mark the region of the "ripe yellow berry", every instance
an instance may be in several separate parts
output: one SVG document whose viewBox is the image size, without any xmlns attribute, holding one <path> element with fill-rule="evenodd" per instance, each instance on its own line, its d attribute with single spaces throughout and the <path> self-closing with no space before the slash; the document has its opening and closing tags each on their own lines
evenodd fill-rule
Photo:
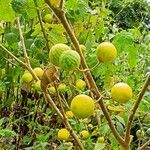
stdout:
<svg viewBox="0 0 150 150">
<path fill-rule="evenodd" d="M 108 42 L 102 42 L 97 48 L 96 55 L 97 53 L 97 57 L 99 61 L 105 63 L 112 62 L 117 56 L 117 51 L 115 47 L 112 43 Z"/>
<path fill-rule="evenodd" d="M 115 101 L 116 101 L 120 103 L 125 103 L 129 101 L 132 97 L 132 89 L 131 88 L 128 84 L 121 82 L 116 84 L 112 87 L 111 91 L 112 97 Z"/>
<path fill-rule="evenodd" d="M 67 111 L 66 114 L 67 118 L 71 119 L 72 117 L 73 119 L 74 115 L 72 111 Z"/>
<path fill-rule="evenodd" d="M 80 132 L 80 137 L 83 139 L 87 139 L 90 135 L 88 131 L 86 130 L 84 130 Z"/>
<path fill-rule="evenodd" d="M 68 140 L 70 135 L 70 133 L 67 129 L 63 128 L 64 129 L 60 129 L 58 132 L 57 136 L 59 140 Z"/>
<path fill-rule="evenodd" d="M 71 102 L 71 110 L 76 117 L 83 119 L 88 117 L 92 115 L 94 111 L 95 103 L 94 105 L 94 100 L 90 97 L 86 95 L 82 94 L 75 96 Z"/>
<path fill-rule="evenodd" d="M 34 68 L 33 71 L 36 75 L 37 77 L 41 78 L 44 72 L 41 68 L 37 67 L 38 68 Z"/>
<path fill-rule="evenodd" d="M 81 90 L 85 89 L 86 85 L 85 81 L 81 80 L 83 79 L 78 79 L 76 82 L 76 87 Z"/>
<path fill-rule="evenodd" d="M 48 89 L 50 93 L 55 94 L 56 92 L 56 90 L 54 86 L 49 87 Z"/>
</svg>

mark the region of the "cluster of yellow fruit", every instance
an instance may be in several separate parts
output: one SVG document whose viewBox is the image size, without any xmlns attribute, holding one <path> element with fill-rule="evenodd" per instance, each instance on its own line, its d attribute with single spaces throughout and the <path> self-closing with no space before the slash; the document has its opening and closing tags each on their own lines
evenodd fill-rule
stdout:
<svg viewBox="0 0 150 150">
<path fill-rule="evenodd" d="M 26 72 L 22 75 L 21 80 L 21 82 L 27 83 L 31 83 L 29 82 L 33 81 L 33 76 L 31 75 L 32 74 L 27 71 L 24 71 Z M 41 76 L 42 78 L 44 72 L 42 68 L 38 67 L 36 68 L 34 68 L 33 71 L 36 76 L 40 79 L 41 79 Z M 39 91 L 41 91 L 41 81 L 40 80 L 36 82 L 34 82 L 32 86 L 34 90 Z"/>
<path fill-rule="evenodd" d="M 112 43 L 108 42 L 102 42 L 102 43 L 98 45 L 96 53 L 97 57 L 100 62 L 107 63 L 112 62 L 117 56 L 117 51 L 115 47 Z M 112 97 L 115 101 L 116 101 L 120 103 L 125 103 L 131 99 L 132 95 L 132 91 L 131 87 L 128 84 L 121 82 L 116 84 L 112 87 L 111 91 Z"/>
</svg>

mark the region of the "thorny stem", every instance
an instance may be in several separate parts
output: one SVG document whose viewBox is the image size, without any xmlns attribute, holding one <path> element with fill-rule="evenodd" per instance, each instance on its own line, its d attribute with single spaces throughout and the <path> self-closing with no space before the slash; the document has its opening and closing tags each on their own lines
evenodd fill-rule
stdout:
<svg viewBox="0 0 150 150">
<path fill-rule="evenodd" d="M 129 144 L 130 134 L 131 127 L 134 117 L 134 116 L 136 112 L 143 97 L 147 89 L 150 84 L 150 76 L 149 74 L 145 82 L 143 88 L 142 86 L 141 92 L 140 92 L 135 104 L 134 105 L 131 111 L 128 121 L 126 132 L 125 138 L 125 142 Z"/>
<path fill-rule="evenodd" d="M 94 94 L 96 99 L 99 99 L 101 97 L 101 93 L 100 93 L 96 84 L 86 63 L 85 59 L 80 48 L 79 43 L 77 39 L 74 34 L 73 30 L 72 30 L 70 25 L 69 24 L 64 12 L 64 11 L 58 8 L 52 6 L 49 0 L 45 0 L 45 1 L 53 11 L 60 20 L 65 29 L 67 33 L 70 38 L 71 41 L 74 46 L 74 47 L 79 54 L 81 58 L 81 63 L 82 69 L 86 69 L 88 71 L 84 72 L 85 76 L 89 82 L 90 88 L 93 93 Z M 100 99 L 99 103 L 104 114 L 113 133 L 113 134 L 117 140 L 121 145 L 125 147 L 126 145 L 122 138 L 119 134 L 115 128 L 115 127 L 111 119 L 107 109 L 104 103 L 101 98 L 101 101 Z"/>
</svg>

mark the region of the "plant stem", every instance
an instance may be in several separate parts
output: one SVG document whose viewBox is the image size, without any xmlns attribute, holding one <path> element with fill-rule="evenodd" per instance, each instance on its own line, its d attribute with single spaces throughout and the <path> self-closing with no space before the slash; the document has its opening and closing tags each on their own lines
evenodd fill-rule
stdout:
<svg viewBox="0 0 150 150">
<path fill-rule="evenodd" d="M 48 93 L 44 92 L 44 95 L 45 97 L 51 105 L 55 110 L 60 118 L 61 118 L 65 125 L 69 130 L 71 134 L 77 143 L 80 149 L 80 150 L 84 150 L 84 148 L 81 142 L 80 141 L 80 140 L 76 134 L 73 130 L 69 123 L 67 119 L 66 120 L 62 114 L 53 101 Z"/>
<path fill-rule="evenodd" d="M 141 92 L 140 92 L 135 104 L 134 105 L 131 111 L 130 115 L 128 119 L 127 130 L 126 128 L 125 142 L 129 144 L 130 137 L 129 139 L 130 135 L 131 126 L 134 118 L 134 116 L 136 112 L 143 97 L 147 89 L 150 84 L 150 76 L 149 74 L 141 90 Z"/>
<path fill-rule="evenodd" d="M 34 73 L 32 68 L 30 62 L 27 52 L 24 39 L 23 34 L 21 28 L 19 17 L 16 18 L 17 22 L 17 25 L 19 30 L 20 38 L 23 49 L 23 50 L 25 61 L 26 62 L 28 71 L 30 72 L 37 82 L 39 80 L 35 73 Z"/>
<path fill-rule="evenodd" d="M 47 35 L 43 26 L 42 20 L 41 13 L 38 8 L 37 1 L 38 0 L 34 0 L 34 3 L 36 7 L 37 14 L 39 21 L 42 31 L 44 37 L 46 41 L 46 47 L 49 53 L 50 48 L 49 50 L 49 46 L 48 41 L 49 43 Z"/>
<path fill-rule="evenodd" d="M 45 0 L 45 1 L 53 11 L 60 20 L 66 31 L 75 49 L 79 54 L 81 58 L 81 65 L 83 69 L 84 70 L 88 70 L 84 72 L 85 75 L 88 81 L 89 81 L 90 89 L 93 93 L 94 94 L 96 99 L 99 99 L 101 97 L 101 93 L 100 93 L 96 84 L 86 63 L 85 59 L 79 45 L 79 43 L 77 39 L 74 34 L 73 30 L 72 30 L 70 25 L 69 24 L 65 15 L 64 11 L 58 8 L 52 6 L 49 0 Z M 113 133 L 113 134 L 117 140 L 121 145 L 125 147 L 126 145 L 122 138 L 119 134 L 115 128 L 113 123 L 107 110 L 106 105 L 105 107 L 103 100 L 102 102 L 102 98 L 99 102 L 99 103 L 104 114 Z"/>
</svg>

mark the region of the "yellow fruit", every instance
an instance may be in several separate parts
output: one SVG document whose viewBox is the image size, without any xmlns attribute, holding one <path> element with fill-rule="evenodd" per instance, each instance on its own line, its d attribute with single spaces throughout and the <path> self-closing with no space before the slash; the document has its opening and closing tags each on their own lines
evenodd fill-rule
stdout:
<svg viewBox="0 0 150 150">
<path fill-rule="evenodd" d="M 33 89 L 37 91 L 41 91 L 41 81 L 40 80 L 38 81 L 37 82 L 33 84 Z"/>
<path fill-rule="evenodd" d="M 88 131 L 86 130 L 84 130 L 80 132 L 80 137 L 83 139 L 87 139 L 89 136 L 90 135 Z"/>
<path fill-rule="evenodd" d="M 58 91 L 61 92 L 65 92 L 66 90 L 66 85 L 63 83 L 62 83 L 58 85 Z"/>
<path fill-rule="evenodd" d="M 100 136 L 102 137 L 98 137 L 97 142 L 98 143 L 104 143 L 105 139 L 104 140 L 104 136 Z"/>
<path fill-rule="evenodd" d="M 31 74 L 29 73 L 24 73 L 22 77 L 21 78 L 22 83 L 23 82 L 27 82 L 27 83 L 31 82 L 33 78 Z"/>
<path fill-rule="evenodd" d="M 116 84 L 112 87 L 111 91 L 112 97 L 115 101 L 116 101 L 120 103 L 125 103 L 129 101 L 131 99 L 132 95 L 132 89 L 131 88 L 128 84 L 121 82 Z"/>
<path fill-rule="evenodd" d="M 72 119 L 74 115 L 72 111 L 67 111 L 66 114 L 67 118 L 71 119 L 71 117 Z"/>
<path fill-rule="evenodd" d="M 83 94 L 75 96 L 71 102 L 71 110 L 76 117 L 83 119 L 88 117 L 92 115 L 94 111 L 95 103 L 94 105 L 94 100 L 90 97 L 86 95 Z"/>
<path fill-rule="evenodd" d="M 48 89 L 50 93 L 55 94 L 56 92 L 56 90 L 54 86 L 49 87 Z"/>
<path fill-rule="evenodd" d="M 64 129 L 60 129 L 58 132 L 57 136 L 59 140 L 68 140 L 70 135 L 70 133 L 67 129 L 63 128 Z"/>
<path fill-rule="evenodd" d="M 38 68 L 34 68 L 33 71 L 36 75 L 37 77 L 41 78 L 44 72 L 41 68 L 37 67 Z"/>
<path fill-rule="evenodd" d="M 76 87 L 81 90 L 85 89 L 86 85 L 85 81 L 81 80 L 83 79 L 78 79 L 76 82 Z"/>
<path fill-rule="evenodd" d="M 89 129 L 93 129 L 94 127 L 92 124 L 88 124 L 88 127 Z"/>
<path fill-rule="evenodd" d="M 97 48 L 97 52 L 96 50 L 97 57 L 99 61 L 105 63 L 112 62 L 117 56 L 117 51 L 115 47 L 112 43 L 108 42 L 105 42 L 101 43 Z"/>
</svg>

